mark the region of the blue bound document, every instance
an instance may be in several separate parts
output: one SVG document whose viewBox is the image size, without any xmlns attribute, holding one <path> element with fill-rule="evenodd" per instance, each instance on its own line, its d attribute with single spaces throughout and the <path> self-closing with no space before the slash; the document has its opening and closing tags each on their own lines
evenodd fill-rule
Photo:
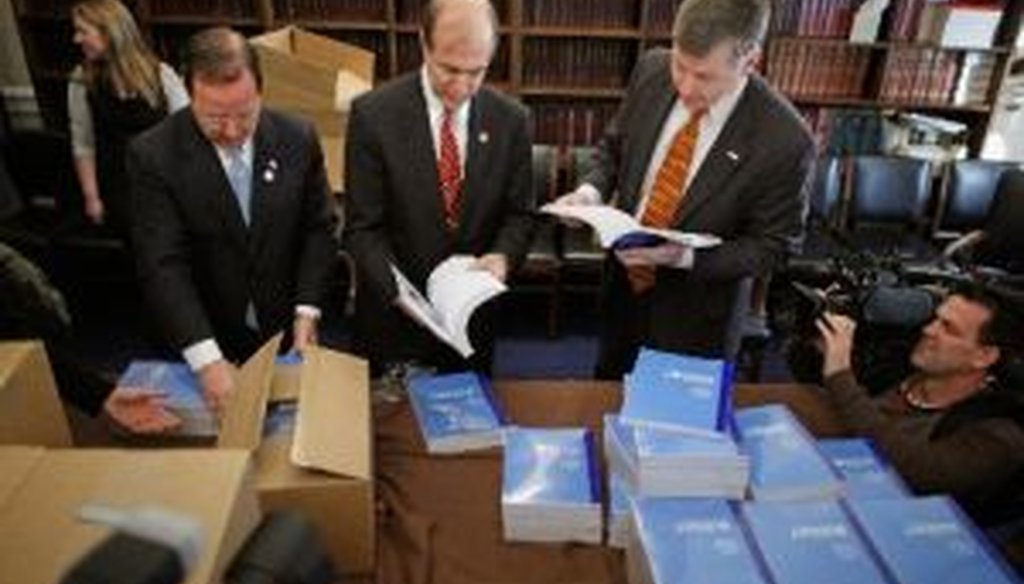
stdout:
<svg viewBox="0 0 1024 584">
<path fill-rule="evenodd" d="M 841 478 L 844 489 L 844 496 L 873 498 L 886 497 L 901 497 L 908 496 L 908 490 L 894 470 L 878 453 L 870 440 L 862 438 L 818 439 L 818 448 Z"/>
<path fill-rule="evenodd" d="M 218 434 L 218 422 L 215 416 L 205 403 L 198 380 L 186 363 L 155 360 L 136 360 L 131 362 L 118 381 L 118 387 L 134 387 L 162 391 L 166 396 L 166 408 L 181 420 L 181 425 L 172 433 L 183 436 L 212 437 Z"/>
<path fill-rule="evenodd" d="M 830 584 L 887 584 L 884 574 L 876 563 L 869 548 L 863 541 L 838 501 L 803 501 L 799 502 L 756 502 L 743 504 L 742 513 L 752 534 L 757 548 L 775 582 L 790 584 L 819 584 L 826 581 Z"/>
<path fill-rule="evenodd" d="M 731 409 L 732 365 L 720 359 L 708 359 L 642 348 L 638 356 L 632 372 L 625 381 L 626 392 L 619 419 L 626 424 L 647 426 L 708 437 L 724 437 Z"/>
<path fill-rule="evenodd" d="M 427 449 L 430 453 L 453 453 L 496 446 L 500 445 L 504 421 L 487 381 L 475 373 L 464 372 L 456 374 L 415 376 L 408 381 L 408 394 Z"/>
<path fill-rule="evenodd" d="M 630 559 L 646 577 L 642 581 L 658 584 L 768 584 L 763 569 L 754 554 L 739 522 L 733 506 L 721 499 L 679 498 L 642 498 L 634 501 L 634 530 L 638 538 L 631 542 Z"/>
<path fill-rule="evenodd" d="M 816 443 L 785 405 L 768 405 L 759 407 L 741 409 L 736 412 L 735 419 L 742 446 L 750 455 L 751 463 L 750 488 L 754 499 L 773 500 L 790 500 L 836 498 L 841 495 L 842 485 L 834 471 L 817 448 Z"/>
<path fill-rule="evenodd" d="M 856 521 L 866 534 L 867 539 L 898 584 L 1003 584 L 1020 583 L 998 555 L 951 499 L 944 495 L 918 498 L 879 499 L 853 499 L 846 502 Z"/>
<path fill-rule="evenodd" d="M 546 541 L 578 541 L 599 543 L 601 539 L 601 514 L 600 481 L 592 432 L 582 428 L 510 428 L 505 434 L 502 491 L 501 497 L 505 535 L 511 540 Z"/>
</svg>

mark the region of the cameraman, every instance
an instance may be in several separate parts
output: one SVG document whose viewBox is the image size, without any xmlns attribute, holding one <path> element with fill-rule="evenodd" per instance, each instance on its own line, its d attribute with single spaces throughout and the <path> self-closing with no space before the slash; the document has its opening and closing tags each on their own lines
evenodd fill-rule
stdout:
<svg viewBox="0 0 1024 584">
<path fill-rule="evenodd" d="M 851 371 L 851 353 L 856 323 L 848 317 L 827 312 L 815 323 L 823 339 L 823 384 L 829 400 L 849 431 L 872 439 L 916 493 L 949 492 L 975 513 L 982 513 L 1007 495 L 1019 497 L 1019 482 L 1024 470 L 1024 403 L 1021 388 L 998 382 L 994 374 L 997 364 L 1014 356 L 1021 343 L 1021 320 L 988 291 L 973 289 L 951 295 L 939 306 L 932 321 L 926 325 L 909 359 L 915 371 L 901 383 L 876 397 L 870 397 Z"/>
</svg>

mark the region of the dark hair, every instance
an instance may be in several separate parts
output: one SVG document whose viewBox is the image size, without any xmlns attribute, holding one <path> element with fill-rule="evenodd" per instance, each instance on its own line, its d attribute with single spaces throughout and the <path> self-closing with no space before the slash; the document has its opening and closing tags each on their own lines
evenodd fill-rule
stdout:
<svg viewBox="0 0 1024 584">
<path fill-rule="evenodd" d="M 770 7 L 767 0 L 685 0 L 680 6 L 676 14 L 672 31 L 673 44 L 676 49 L 697 57 L 704 57 L 723 41 L 736 41 L 735 56 L 740 57 L 761 45 L 765 37 L 769 21 Z"/>
<path fill-rule="evenodd" d="M 447 4 L 451 4 L 453 0 L 429 0 L 423 10 L 421 22 L 421 34 L 423 42 L 428 49 L 432 49 L 433 36 L 437 20 Z M 498 40 L 498 33 L 499 21 L 496 10 L 490 0 L 484 0 L 479 3 L 486 4 L 492 28 L 493 43 L 496 47 Z"/>
<path fill-rule="evenodd" d="M 1024 335 L 1021 331 L 1024 324 L 1022 317 L 1024 298 L 1020 298 L 1020 293 L 1014 293 L 991 285 L 973 284 L 956 289 L 956 294 L 971 302 L 986 307 L 990 314 L 988 319 L 981 325 L 978 335 L 979 342 L 984 345 L 998 347 L 1006 358 L 1020 354 L 1024 343 Z"/>
<path fill-rule="evenodd" d="M 262 89 L 262 77 L 257 53 L 241 34 L 227 27 L 213 27 L 198 32 L 189 39 L 184 50 L 182 67 L 186 86 L 191 93 L 193 86 L 193 82 L 197 78 L 214 83 L 227 83 L 237 80 L 246 70 L 252 73 L 258 89 Z"/>
</svg>

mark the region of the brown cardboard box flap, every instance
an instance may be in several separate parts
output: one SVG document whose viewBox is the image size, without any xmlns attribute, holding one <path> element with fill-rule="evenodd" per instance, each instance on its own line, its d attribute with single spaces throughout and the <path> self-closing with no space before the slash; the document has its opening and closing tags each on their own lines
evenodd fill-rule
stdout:
<svg viewBox="0 0 1024 584">
<path fill-rule="evenodd" d="M 296 465 L 366 480 L 371 478 L 371 430 L 368 365 L 365 360 L 322 348 L 312 348 L 305 353 L 300 385 L 300 398 L 294 438 L 292 444 L 291 459 Z"/>
<path fill-rule="evenodd" d="M 45 450 L 41 447 L 24 447 L 10 446 L 0 448 L 0 514 L 2 514 L 6 506 L 13 496 L 21 487 L 33 469 L 43 457 Z"/>
<path fill-rule="evenodd" d="M 235 381 L 236 390 L 227 406 L 222 419 L 217 444 L 217 448 L 239 448 L 252 451 L 260 444 L 272 378 L 274 374 L 275 360 L 283 335 L 279 333 L 268 341 L 246 361 L 237 374 Z"/>
<path fill-rule="evenodd" d="M 192 517 L 201 524 L 203 532 L 203 550 L 197 565 L 186 580 L 187 584 L 204 584 L 222 581 L 226 568 L 259 520 L 259 508 L 249 477 L 249 453 L 235 450 L 198 450 L 142 451 L 83 449 L 79 450 L 48 450 L 41 452 L 19 488 L 11 494 L 0 511 L 0 582 L 24 584 L 51 584 L 60 580 L 62 574 L 109 533 L 110 528 L 81 521 L 76 515 L 82 504 L 93 503 L 129 508 L 153 504 Z"/>
<path fill-rule="evenodd" d="M 66 447 L 72 444 L 71 434 L 57 388 L 43 344 L 37 341 L 0 342 L 0 444 Z"/>
</svg>

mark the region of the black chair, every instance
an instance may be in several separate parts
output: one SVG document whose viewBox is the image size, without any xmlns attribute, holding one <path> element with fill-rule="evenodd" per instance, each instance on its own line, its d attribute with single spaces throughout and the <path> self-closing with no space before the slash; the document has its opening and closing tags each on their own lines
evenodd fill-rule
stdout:
<svg viewBox="0 0 1024 584">
<path fill-rule="evenodd" d="M 817 160 L 814 179 L 811 185 L 809 196 L 809 206 L 804 241 L 799 253 L 789 258 L 786 269 L 794 277 L 801 279 L 817 276 L 829 270 L 830 258 L 834 256 L 839 243 L 835 239 L 835 234 L 843 223 L 841 158 L 833 156 L 823 156 Z"/>
<path fill-rule="evenodd" d="M 557 245 L 558 226 L 555 220 L 547 215 L 541 215 L 530 247 L 522 264 L 515 275 L 517 289 L 538 290 L 547 296 L 546 323 L 548 336 L 554 337 L 558 335 L 560 315 L 561 263 Z M 534 196 L 538 207 L 550 201 L 557 195 L 559 166 L 556 147 L 549 145 L 534 145 L 532 149 L 532 167 Z"/>
<path fill-rule="evenodd" d="M 988 212 L 982 228 L 968 233 L 948 246 L 943 252 L 943 256 L 971 266 L 976 270 L 987 271 L 991 275 L 1007 278 L 1014 284 L 1024 285 L 1024 214 L 1024 169 L 1010 169 L 1003 173 L 998 183 Z"/>
<path fill-rule="evenodd" d="M 588 226 L 582 225 L 577 227 L 569 227 L 563 226 L 561 240 L 561 254 L 566 272 L 573 277 L 574 283 L 588 288 L 596 284 L 599 280 L 606 252 L 601 247 L 595 232 Z M 574 189 L 593 167 L 597 151 L 595 147 L 573 147 L 569 153 L 567 188 Z"/>
<path fill-rule="evenodd" d="M 936 260 L 938 253 L 923 236 L 927 209 L 932 190 L 931 164 L 927 161 L 901 157 L 883 156 L 857 156 L 852 159 L 847 177 L 848 209 L 847 215 L 851 243 L 859 249 L 872 253 L 893 256 L 905 261 L 930 262 Z"/>
<path fill-rule="evenodd" d="M 1015 166 L 1009 163 L 973 159 L 955 161 L 946 166 L 939 195 L 939 200 L 931 231 L 933 238 L 940 242 L 947 242 L 970 231 L 981 228 L 984 223 L 998 184 L 1003 173 Z"/>
</svg>

